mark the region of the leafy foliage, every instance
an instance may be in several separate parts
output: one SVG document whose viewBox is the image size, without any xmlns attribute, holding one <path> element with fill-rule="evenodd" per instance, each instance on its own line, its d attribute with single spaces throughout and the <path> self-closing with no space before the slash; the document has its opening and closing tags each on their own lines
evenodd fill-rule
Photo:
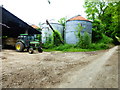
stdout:
<svg viewBox="0 0 120 90">
<path fill-rule="evenodd" d="M 79 23 L 77 27 L 76 26 L 77 33 L 76 31 L 74 32 L 76 36 L 78 39 L 78 45 L 83 41 L 82 38 L 81 32 L 83 29 L 83 28 L 80 23 Z"/>
<path fill-rule="evenodd" d="M 67 18 L 65 17 L 64 17 L 59 20 L 58 21 L 63 27 L 63 35 L 62 36 L 64 41 L 64 36 L 66 23 Z"/>
<path fill-rule="evenodd" d="M 82 48 L 88 48 L 88 46 L 89 46 L 91 42 L 91 38 L 89 34 L 87 33 L 89 32 L 84 32 L 84 35 L 81 35 L 81 30 L 82 32 L 83 28 L 80 23 L 79 23 L 77 27 L 76 26 L 77 33 L 75 30 L 76 37 L 78 38 L 78 42 L 77 42 L 76 46 Z"/>
<path fill-rule="evenodd" d="M 44 47 L 44 51 L 57 51 L 70 52 L 79 52 L 83 51 L 81 52 L 88 51 L 92 51 L 104 49 L 108 49 L 109 47 L 109 46 L 103 43 L 94 43 L 90 44 L 89 48 L 85 49 L 78 47 L 75 46 L 77 45 L 64 44 L 65 45 L 62 44 L 58 46 L 48 45 L 47 45 L 45 49 Z"/>
<path fill-rule="evenodd" d="M 109 37 L 104 34 L 102 34 L 102 38 L 99 42 L 101 43 L 108 44 L 113 42 L 113 39 Z"/>
<path fill-rule="evenodd" d="M 85 48 L 89 48 L 89 46 L 91 43 L 91 38 L 88 32 L 84 32 L 83 41 L 83 45 L 81 45 Z"/>
<path fill-rule="evenodd" d="M 85 47 L 85 49 L 89 48 L 89 46 L 91 43 L 91 38 L 88 32 L 84 32 L 84 35 L 81 35 L 80 33 L 80 38 L 77 44 L 76 45 L 76 46 L 84 49 Z"/>
<path fill-rule="evenodd" d="M 60 33 L 60 31 L 59 33 L 56 29 L 54 33 L 53 31 L 53 45 L 57 46 L 63 43 L 62 41 L 63 41 L 62 37 Z"/>
<path fill-rule="evenodd" d="M 46 43 L 43 45 L 47 47 L 44 48 L 49 48 L 49 45 L 51 48 L 51 44 L 53 46 L 60 46 L 58 45 L 63 44 L 63 40 L 61 35 L 59 31 L 58 30 L 54 30 L 54 31 L 51 36 L 47 37 L 46 39 Z"/>
<path fill-rule="evenodd" d="M 120 38 L 120 32 L 119 28 L 120 28 L 119 22 L 120 12 L 119 14 L 120 10 L 120 1 L 118 2 L 103 2 L 100 0 L 97 1 L 99 2 L 90 2 L 92 1 L 85 2 L 84 8 L 85 6 L 86 10 L 85 12 L 87 13 L 88 20 L 89 19 L 91 19 L 93 22 L 93 39 L 92 37 L 93 42 L 97 42 L 102 39 L 102 34 L 103 34 L 113 39 L 113 43 L 116 44 L 120 43 L 117 41 L 119 40 L 114 37 L 116 36 Z"/>
<path fill-rule="evenodd" d="M 66 23 L 66 17 L 64 17 L 59 20 L 57 21 L 64 26 L 62 27 L 65 27 Z"/>
<path fill-rule="evenodd" d="M 89 45 L 89 49 L 98 50 L 104 49 L 108 49 L 110 46 L 104 43 L 93 43 Z"/>
<path fill-rule="evenodd" d="M 93 43 L 97 42 L 102 39 L 102 33 L 104 33 L 104 26 L 101 21 L 102 20 L 96 19 L 94 19 L 92 26 L 92 42 L 95 42 Z"/>
</svg>

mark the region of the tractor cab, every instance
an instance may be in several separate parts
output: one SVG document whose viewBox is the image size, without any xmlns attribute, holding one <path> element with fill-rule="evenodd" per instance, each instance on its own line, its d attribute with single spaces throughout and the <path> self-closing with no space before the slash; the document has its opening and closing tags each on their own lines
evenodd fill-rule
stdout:
<svg viewBox="0 0 120 90">
<path fill-rule="evenodd" d="M 23 52 L 25 48 L 26 49 L 30 52 L 28 53 L 33 53 L 35 49 L 38 49 L 39 52 L 42 52 L 42 50 L 40 42 L 36 37 L 35 35 L 22 34 L 21 33 L 19 37 L 18 35 L 18 39 L 15 46 L 16 47 L 16 51 L 21 52 L 22 50 Z"/>
</svg>

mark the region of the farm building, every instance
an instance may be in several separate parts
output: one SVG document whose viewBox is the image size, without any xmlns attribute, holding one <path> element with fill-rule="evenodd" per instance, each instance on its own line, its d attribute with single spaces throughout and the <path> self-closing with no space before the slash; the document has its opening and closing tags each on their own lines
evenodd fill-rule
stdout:
<svg viewBox="0 0 120 90">
<path fill-rule="evenodd" d="M 76 28 L 77 26 L 78 28 L 79 23 L 83 28 L 81 32 L 82 36 L 83 35 L 85 31 L 89 33 L 90 36 L 92 36 L 92 25 L 91 21 L 88 20 L 84 18 L 80 15 L 78 15 L 74 17 L 69 19 L 69 21 L 68 19 L 66 23 L 65 36 L 65 40 L 67 44 L 76 44 L 78 41 L 78 39 L 75 33 L 77 33 L 78 32 Z"/>
<path fill-rule="evenodd" d="M 6 41 L 8 37 L 9 38 L 12 38 L 14 40 L 21 34 L 41 34 L 41 32 L 40 32 L 29 25 L 28 24 L 17 17 L 4 8 L 2 7 L 0 7 L 1 12 L 2 16 L 2 21 L 0 22 L 0 26 L 2 26 L 2 36 L 7 38 L 3 39 L 5 38 L 2 39 L 2 43 L 5 44 L 5 42 L 8 42 Z"/>
<path fill-rule="evenodd" d="M 42 43 L 45 43 L 49 38 L 52 34 L 53 31 L 52 30 L 49 26 L 49 24 L 48 26 L 45 22 L 42 26 Z M 58 30 L 63 37 L 63 26 L 61 24 L 57 23 L 50 23 L 50 24 L 54 30 Z"/>
</svg>

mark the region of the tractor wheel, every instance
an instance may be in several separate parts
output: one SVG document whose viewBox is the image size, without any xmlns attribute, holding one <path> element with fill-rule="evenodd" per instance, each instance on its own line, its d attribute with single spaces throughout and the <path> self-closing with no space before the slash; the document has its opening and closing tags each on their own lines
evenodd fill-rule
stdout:
<svg viewBox="0 0 120 90">
<path fill-rule="evenodd" d="M 38 50 L 39 53 L 42 53 L 43 51 L 41 47 L 39 47 Z"/>
<path fill-rule="evenodd" d="M 24 44 L 21 42 L 17 42 L 15 46 L 16 50 L 16 51 L 21 52 L 24 50 Z"/>
<path fill-rule="evenodd" d="M 33 54 L 34 52 L 33 48 L 29 48 L 29 54 Z"/>
</svg>

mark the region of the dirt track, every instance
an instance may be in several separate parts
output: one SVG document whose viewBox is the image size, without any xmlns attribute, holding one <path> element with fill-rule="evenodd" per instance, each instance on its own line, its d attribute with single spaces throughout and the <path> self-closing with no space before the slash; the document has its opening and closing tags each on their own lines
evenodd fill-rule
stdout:
<svg viewBox="0 0 120 90">
<path fill-rule="evenodd" d="M 2 84 L 3 88 L 7 88 L 5 87 L 12 88 L 60 88 L 92 88 L 117 88 L 118 86 L 118 46 L 108 50 L 104 50 L 92 52 L 71 52 L 67 53 L 55 52 L 45 52 L 41 53 L 29 54 L 27 52 L 21 53 L 17 52 L 13 50 L 3 50 L 1 55 L 2 67 Z"/>
</svg>

